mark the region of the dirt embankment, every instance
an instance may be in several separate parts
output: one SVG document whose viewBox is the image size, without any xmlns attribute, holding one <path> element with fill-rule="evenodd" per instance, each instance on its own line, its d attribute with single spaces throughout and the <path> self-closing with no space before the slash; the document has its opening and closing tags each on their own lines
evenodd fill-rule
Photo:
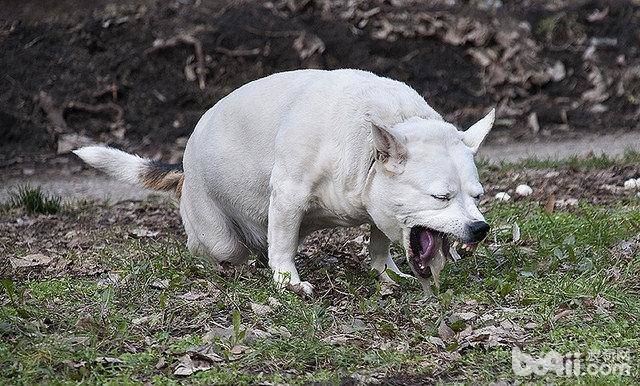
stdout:
<svg viewBox="0 0 640 386">
<path fill-rule="evenodd" d="M 498 106 L 497 129 L 489 140 L 494 143 L 551 138 L 579 137 L 587 133 L 638 129 L 640 111 L 640 7 L 629 1 L 521 1 L 507 2 L 489 1 L 451 2 L 298 0 L 257 3 L 175 1 L 89 2 L 65 0 L 44 11 L 33 1 L 16 2 L 0 12 L 0 66 L 3 70 L 0 93 L 0 163 L 6 167 L 24 160 L 20 155 L 53 155 L 61 138 L 71 147 L 78 139 L 75 135 L 172 160 L 180 159 L 180 147 L 202 113 L 222 97 L 248 81 L 280 71 L 301 68 L 362 68 L 409 83 L 450 120 L 464 127 L 483 115 L 490 106 Z M 47 109 L 41 91 L 50 97 L 53 111 Z M 63 119 L 63 128 L 56 124 L 56 117 Z"/>
</svg>

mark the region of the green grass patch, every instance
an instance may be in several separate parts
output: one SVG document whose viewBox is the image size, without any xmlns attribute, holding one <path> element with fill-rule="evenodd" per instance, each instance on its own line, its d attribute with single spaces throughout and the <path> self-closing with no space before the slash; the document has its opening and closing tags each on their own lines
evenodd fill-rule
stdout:
<svg viewBox="0 0 640 386">
<path fill-rule="evenodd" d="M 523 199 L 511 203 L 494 202 L 486 215 L 493 228 L 489 239 L 474 255 L 445 266 L 436 300 L 425 301 L 417 283 L 406 280 L 389 295 L 382 295 L 382 287 L 369 272 L 367 262 L 356 256 L 321 265 L 333 256 L 319 255 L 300 260 L 301 274 L 318 287 L 315 298 L 307 299 L 275 289 L 269 269 L 248 266 L 224 270 L 187 252 L 182 240 L 165 233 L 157 237 L 131 237 L 130 228 L 139 227 L 128 219 L 159 214 L 150 203 L 131 204 L 118 222 L 87 232 L 88 245 L 56 257 L 72 261 L 74 269 L 54 275 L 43 273 L 4 277 L 0 291 L 0 384 L 174 384 L 339 383 L 346 379 L 368 382 L 421 384 L 467 382 L 484 384 L 497 381 L 572 384 L 627 384 L 638 382 L 640 339 L 640 256 L 638 249 L 640 230 L 640 208 L 637 202 L 625 202 L 609 207 L 584 203 L 548 214 L 536 200 Z M 556 375 L 517 377 L 511 367 L 511 348 L 516 345 L 537 358 L 552 350 L 562 353 L 622 349 L 632 352 L 632 375 L 607 374 L 561 377 Z M 520 342 L 500 341 L 495 345 L 464 346 L 463 331 L 512 324 L 526 330 Z M 185 377 L 173 374 L 183 357 L 205 348 L 220 358 L 206 369 Z M 83 221 L 95 215 L 90 204 L 65 207 L 65 216 Z M 458 334 L 440 346 L 436 344 L 442 322 Z M 471 311 L 477 315 L 466 322 L 457 316 Z M 582 168 L 608 164 L 609 160 L 602 159 Z M 403 271 L 409 271 L 403 258 L 395 255 Z M 264 314 L 256 312 L 255 305 L 270 306 Z M 636 153 L 618 162 L 632 162 Z M 520 237 L 514 240 L 514 228 L 519 229 Z M 336 251 L 345 243 L 336 240 Z M 540 163 L 542 169 L 553 165 Z"/>
<path fill-rule="evenodd" d="M 602 169 L 618 165 L 637 165 L 640 161 L 640 152 L 628 149 L 621 157 L 612 157 L 605 154 L 594 154 L 587 156 L 579 156 L 575 155 L 565 159 L 559 160 L 552 158 L 539 158 L 533 157 L 514 162 L 505 162 L 495 165 L 486 160 L 481 159 L 477 161 L 479 169 L 489 168 L 490 169 L 504 171 L 514 171 L 530 169 L 566 169 L 580 171 L 585 171 Z"/>
<path fill-rule="evenodd" d="M 54 214 L 59 212 L 61 208 L 61 198 L 58 196 L 48 196 L 42 191 L 40 187 L 33 187 L 29 185 L 18 186 L 15 191 L 10 192 L 10 199 L 11 205 L 18 207 L 22 207 L 26 209 L 28 213 L 50 214 Z"/>
</svg>

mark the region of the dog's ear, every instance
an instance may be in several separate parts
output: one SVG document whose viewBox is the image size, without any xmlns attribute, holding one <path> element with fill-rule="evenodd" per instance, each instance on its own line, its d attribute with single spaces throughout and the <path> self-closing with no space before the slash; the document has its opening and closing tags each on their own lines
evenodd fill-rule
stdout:
<svg viewBox="0 0 640 386">
<path fill-rule="evenodd" d="M 474 154 L 476 153 L 484 139 L 491 129 L 493 125 L 495 118 L 495 109 L 492 109 L 485 117 L 481 119 L 473 125 L 463 133 L 463 141 L 466 146 L 469 147 Z"/>
<path fill-rule="evenodd" d="M 386 170 L 394 174 L 400 174 L 404 169 L 408 155 L 406 146 L 403 139 L 399 136 L 394 134 L 390 130 L 380 119 L 373 117 L 368 117 L 371 124 L 372 137 L 376 160 L 382 164 Z"/>
</svg>

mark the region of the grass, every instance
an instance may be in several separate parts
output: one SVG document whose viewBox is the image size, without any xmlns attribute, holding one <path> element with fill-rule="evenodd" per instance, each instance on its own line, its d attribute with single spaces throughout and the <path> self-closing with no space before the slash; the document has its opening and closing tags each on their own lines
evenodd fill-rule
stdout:
<svg viewBox="0 0 640 386">
<path fill-rule="evenodd" d="M 598 154 L 587 156 L 580 156 L 574 155 L 563 160 L 559 160 L 552 158 L 529 158 L 515 162 L 504 162 L 497 166 L 491 164 L 486 160 L 480 160 L 478 163 L 480 169 L 488 169 L 504 171 L 508 171 L 528 169 L 567 169 L 577 171 L 581 171 L 598 170 L 617 165 L 621 166 L 626 165 L 636 165 L 640 163 L 640 152 L 632 150 L 626 150 L 622 156 L 617 158 L 609 156 L 605 154 Z"/>
<path fill-rule="evenodd" d="M 25 208 L 28 213 L 50 214 L 54 214 L 60 211 L 61 207 L 61 198 L 58 196 L 49 196 L 42 192 L 41 188 L 37 187 L 32 187 L 28 185 L 18 186 L 16 190 L 10 193 L 10 202 L 12 206 L 21 207 Z"/>
<path fill-rule="evenodd" d="M 417 282 L 405 281 L 388 296 L 367 269 L 366 261 L 354 252 L 335 263 L 325 263 L 353 238 L 339 232 L 330 246 L 324 246 L 321 253 L 300 261 L 302 275 L 317 286 L 316 298 L 306 299 L 274 289 L 269 270 L 250 266 L 224 271 L 190 254 L 167 220 L 166 207 L 156 203 L 126 204 L 112 208 L 85 204 L 64 207 L 60 213 L 63 225 L 61 235 L 105 219 L 116 218 L 85 230 L 80 247 L 60 249 L 59 259 L 75 262 L 69 267 L 53 273 L 34 271 L 6 275 L 0 295 L 0 383 L 13 384 L 53 383 L 120 384 L 233 384 L 326 382 L 335 385 L 349 378 L 358 382 L 406 383 L 461 382 L 488 383 L 497 381 L 572 384 L 627 384 L 639 381 L 638 353 L 640 346 L 640 256 L 637 245 L 640 228 L 640 206 L 632 201 L 608 207 L 588 204 L 548 213 L 541 202 L 525 200 L 492 204 L 486 211 L 494 230 L 491 238 L 473 256 L 446 266 L 435 301 L 424 301 Z M 560 353 L 623 349 L 631 351 L 632 376 L 604 375 L 517 377 L 511 368 L 511 349 L 516 345 L 537 358 L 552 349 Z M 468 345 L 461 333 L 507 324 L 526 327 L 517 342 L 500 336 L 497 345 L 489 345 L 479 336 L 480 345 Z M 221 360 L 207 364 L 211 368 L 185 376 L 173 375 L 181 357 L 200 348 L 214 351 Z M 141 225 L 161 229 L 158 237 L 131 237 L 131 229 L 163 212 L 160 222 Z M 437 345 L 440 324 L 449 326 L 459 334 Z M 0 244 L 9 255 L 23 253 L 20 247 L 0 237 Z M 263 316 L 255 312 L 255 304 L 271 306 Z M 477 316 L 465 321 L 459 315 L 473 311 Z M 521 237 L 514 242 L 514 223 L 521 230 Z M 593 161 L 594 168 L 610 161 Z"/>
</svg>

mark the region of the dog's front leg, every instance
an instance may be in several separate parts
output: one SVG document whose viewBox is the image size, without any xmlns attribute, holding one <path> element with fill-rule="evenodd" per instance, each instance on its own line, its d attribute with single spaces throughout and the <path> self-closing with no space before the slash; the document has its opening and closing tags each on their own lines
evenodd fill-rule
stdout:
<svg viewBox="0 0 640 386">
<path fill-rule="evenodd" d="M 273 189 L 270 199 L 268 225 L 268 263 L 274 274 L 274 280 L 279 288 L 288 288 L 296 292 L 312 295 L 313 287 L 309 282 L 301 281 L 294 260 L 299 241 L 299 231 L 306 203 L 306 194 L 302 194 L 302 190 L 289 188 L 285 189 Z"/>
<path fill-rule="evenodd" d="M 371 268 L 379 272 L 381 281 L 390 283 L 394 283 L 394 280 L 387 274 L 386 270 L 388 269 L 401 277 L 410 277 L 412 276 L 401 272 L 390 255 L 390 246 L 391 242 L 382 231 L 377 228 L 373 223 L 371 225 L 369 249 L 371 260 Z"/>
</svg>

